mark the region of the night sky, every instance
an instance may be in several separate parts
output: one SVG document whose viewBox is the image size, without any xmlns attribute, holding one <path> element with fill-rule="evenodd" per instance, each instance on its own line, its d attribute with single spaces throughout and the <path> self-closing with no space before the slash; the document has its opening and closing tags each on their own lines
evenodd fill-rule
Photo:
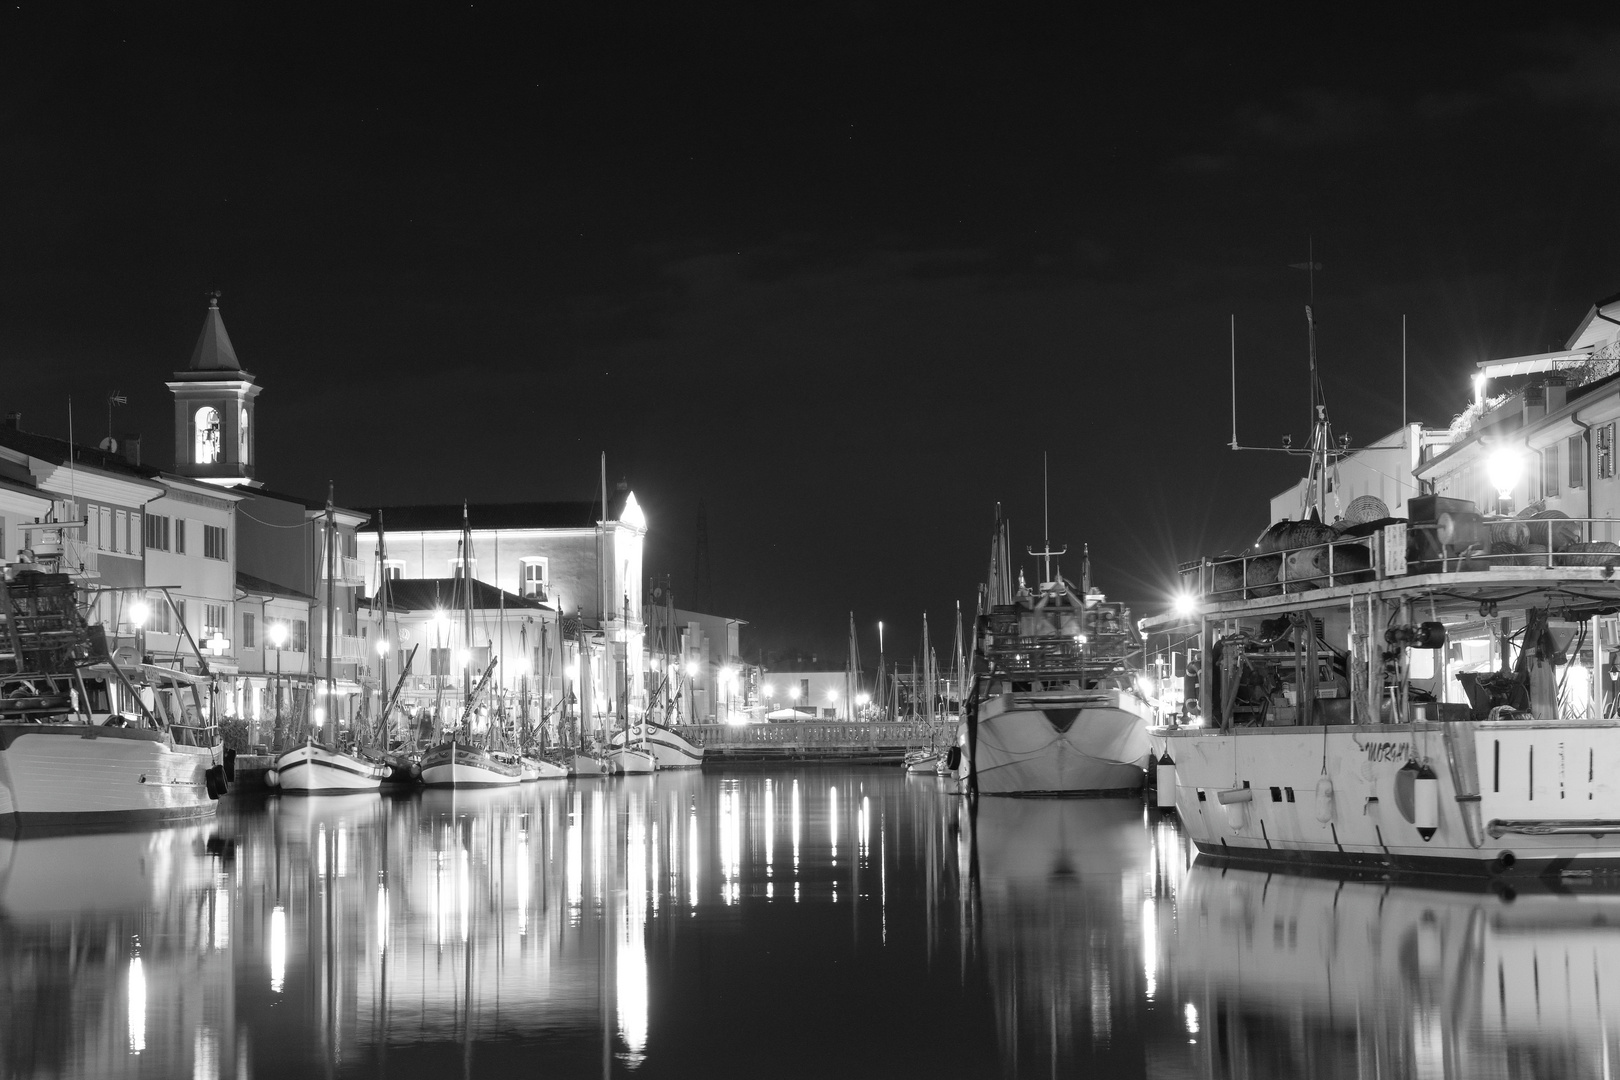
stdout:
<svg viewBox="0 0 1620 1080">
<path fill-rule="evenodd" d="M 1306 438 L 1305 260 L 1314 244 L 1320 352 L 1334 425 L 1362 443 L 1401 423 L 1401 315 L 1408 316 L 1411 416 L 1443 425 L 1463 406 L 1474 362 L 1560 347 L 1593 301 L 1620 290 L 1620 23 L 1500 23 L 1479 9 L 1237 23 L 1226 5 L 1126 18 L 943 4 L 681 5 L 237 5 L 80 7 L 26 1 L 0 11 L 0 402 L 31 430 L 65 437 L 70 395 L 81 442 L 106 436 L 106 394 L 127 394 L 113 426 L 144 434 L 149 463 L 170 463 L 173 412 L 163 379 L 186 365 L 213 288 L 242 363 L 260 379 L 259 476 L 276 488 L 320 495 L 331 479 L 343 504 L 592 498 L 601 450 L 651 518 L 649 571 L 672 573 L 679 602 L 753 621 L 749 650 L 800 646 L 839 653 L 852 608 L 872 659 L 878 618 L 890 627 L 890 656 L 908 657 L 926 608 L 946 646 L 954 601 L 971 614 L 996 500 L 1005 503 L 1019 548 L 1040 543 L 1042 451 L 1050 452 L 1052 541 L 1092 547 L 1096 584 L 1145 613 L 1165 602 L 1178 561 L 1251 540 L 1301 462 L 1223 449 L 1229 438 L 1228 315 L 1237 319 L 1240 438 L 1251 445 Z M 693 577 L 701 501 L 712 569 L 706 597 Z"/>
</svg>

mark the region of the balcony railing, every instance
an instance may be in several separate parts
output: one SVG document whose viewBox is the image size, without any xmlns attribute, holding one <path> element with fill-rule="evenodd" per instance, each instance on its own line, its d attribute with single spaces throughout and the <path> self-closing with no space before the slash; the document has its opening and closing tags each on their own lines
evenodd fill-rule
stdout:
<svg viewBox="0 0 1620 1080">
<path fill-rule="evenodd" d="M 361 559 L 344 556 L 335 558 L 334 584 L 349 586 L 364 585 L 366 580 L 365 565 Z M 320 581 L 324 582 L 327 578 L 327 564 L 323 558 L 319 571 Z"/>
</svg>

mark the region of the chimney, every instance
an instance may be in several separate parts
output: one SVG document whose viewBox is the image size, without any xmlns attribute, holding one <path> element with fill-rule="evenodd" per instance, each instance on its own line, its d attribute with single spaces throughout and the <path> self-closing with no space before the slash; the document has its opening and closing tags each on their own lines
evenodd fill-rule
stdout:
<svg viewBox="0 0 1620 1080">
<path fill-rule="evenodd" d="M 120 452 L 127 461 L 137 466 L 141 464 L 141 436 L 137 433 L 127 433 L 120 437 Z"/>
<path fill-rule="evenodd" d="M 1561 374 L 1548 374 L 1545 379 L 1545 403 L 1547 412 L 1552 413 L 1561 409 L 1567 404 L 1567 377 Z"/>
<path fill-rule="evenodd" d="M 20 430 L 21 412 L 7 412 L 4 418 L 4 428 L 8 430 Z"/>
<path fill-rule="evenodd" d="M 1527 427 L 1537 422 L 1547 414 L 1547 398 L 1546 387 L 1540 383 L 1526 385 L 1522 392 L 1522 409 L 1523 425 Z"/>
</svg>

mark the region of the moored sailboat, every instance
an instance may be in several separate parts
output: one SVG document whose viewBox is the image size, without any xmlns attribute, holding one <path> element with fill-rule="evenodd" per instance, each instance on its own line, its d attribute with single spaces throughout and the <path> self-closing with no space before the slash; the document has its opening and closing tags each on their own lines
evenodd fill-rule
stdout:
<svg viewBox="0 0 1620 1080">
<path fill-rule="evenodd" d="M 365 758 L 350 750 L 318 742 L 317 733 L 306 726 L 305 741 L 279 754 L 272 766 L 276 784 L 282 791 L 293 794 L 350 793 L 377 791 L 391 770 L 385 763 Z M 326 663 L 327 701 L 334 700 L 333 646 L 335 625 L 333 595 L 336 555 L 334 505 L 329 491 L 326 514 L 324 543 L 326 570 Z"/>
</svg>

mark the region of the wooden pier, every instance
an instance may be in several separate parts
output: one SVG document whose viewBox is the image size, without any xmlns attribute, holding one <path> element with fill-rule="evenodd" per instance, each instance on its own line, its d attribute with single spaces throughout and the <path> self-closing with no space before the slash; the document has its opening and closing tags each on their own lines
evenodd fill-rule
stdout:
<svg viewBox="0 0 1620 1080">
<path fill-rule="evenodd" d="M 810 721 L 738 725 L 686 725 L 677 729 L 688 738 L 701 739 L 705 749 L 705 764 L 838 763 L 898 764 L 909 750 L 929 745 L 928 725 L 909 722 L 854 722 Z"/>
</svg>

